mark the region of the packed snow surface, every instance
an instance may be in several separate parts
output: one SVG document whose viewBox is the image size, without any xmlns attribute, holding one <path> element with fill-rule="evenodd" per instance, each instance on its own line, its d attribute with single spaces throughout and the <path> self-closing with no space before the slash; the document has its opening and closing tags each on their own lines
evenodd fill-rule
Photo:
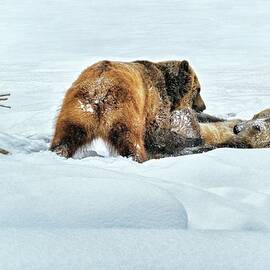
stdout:
<svg viewBox="0 0 270 270">
<path fill-rule="evenodd" d="M 10 151 L 11 155 L 0 155 L 0 269 L 10 270 L 39 269 L 151 269 L 188 269 L 227 270 L 270 269 L 270 149 L 218 149 L 207 153 L 148 161 L 140 164 L 119 156 L 110 156 L 104 144 L 99 141 L 72 159 L 66 160 L 48 151 L 56 116 L 65 92 L 81 71 L 90 64 L 102 59 L 122 60 L 127 61 L 141 59 L 156 61 L 172 59 L 188 59 L 195 69 L 202 85 L 202 95 L 207 106 L 206 112 L 221 117 L 251 118 L 254 114 L 270 106 L 270 61 L 269 17 L 270 3 L 262 0 L 218 1 L 203 0 L 165 1 L 142 0 L 94 1 L 83 0 L 55 1 L 10 0 L 0 2 L 0 93 L 12 92 L 8 104 L 12 106 L 12 110 L 0 108 L 0 147 Z M 86 105 L 85 110 L 93 109 Z"/>
</svg>

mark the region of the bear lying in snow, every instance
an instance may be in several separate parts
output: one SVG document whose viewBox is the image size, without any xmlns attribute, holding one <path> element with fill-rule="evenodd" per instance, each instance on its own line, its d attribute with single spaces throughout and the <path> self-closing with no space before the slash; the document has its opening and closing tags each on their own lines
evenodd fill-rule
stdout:
<svg viewBox="0 0 270 270">
<path fill-rule="evenodd" d="M 233 120 L 221 122 L 213 123 L 200 123 L 201 136 L 203 140 L 206 144 L 215 146 L 216 147 L 222 147 L 245 148 L 265 148 L 270 147 L 270 108 L 258 113 L 250 120 Z"/>
<path fill-rule="evenodd" d="M 62 107 L 58 116 L 54 135 L 51 145 L 51 150 L 65 157 L 72 157 L 77 149 L 97 138 L 101 138 L 122 156 L 132 156 L 135 161 L 142 162 L 148 158 L 147 153 L 161 152 L 171 154 L 177 149 L 182 149 L 187 145 L 193 146 L 201 143 L 199 138 L 187 138 L 181 134 L 171 130 L 170 119 L 172 110 L 184 108 L 192 108 L 197 111 L 203 111 L 206 107 L 200 95 L 200 84 L 196 75 L 188 62 L 184 61 L 170 61 L 154 63 L 147 61 L 124 62 L 102 61 L 95 64 L 83 71 L 67 92 L 63 101 Z M 162 143 L 159 138 L 163 138 Z"/>
<path fill-rule="evenodd" d="M 270 147 L 270 109 L 266 109 L 266 110 L 256 114 L 251 120 L 242 122 L 235 125 L 233 130 L 236 135 L 236 139 L 235 140 L 237 146 L 237 142 L 239 142 L 246 147 L 255 148 L 266 148 Z"/>
<path fill-rule="evenodd" d="M 203 152 L 223 147 L 240 148 L 265 148 L 270 147 L 270 108 L 256 114 L 251 120 L 228 120 L 228 121 L 205 115 L 203 117 L 204 123 L 199 122 L 202 118 L 201 114 L 197 114 L 191 109 L 183 109 L 181 110 L 174 110 L 171 114 L 170 124 L 171 126 L 171 130 L 185 137 L 201 139 L 202 144 L 196 147 L 188 147 L 184 149 L 176 149 L 172 155 L 168 155 L 163 153 L 153 153 L 152 158 L 157 158 L 169 156 L 174 156 L 190 154 Z M 156 138 L 157 144 L 159 139 L 162 145 L 163 138 Z M 208 118 L 213 122 L 206 122 Z"/>
</svg>

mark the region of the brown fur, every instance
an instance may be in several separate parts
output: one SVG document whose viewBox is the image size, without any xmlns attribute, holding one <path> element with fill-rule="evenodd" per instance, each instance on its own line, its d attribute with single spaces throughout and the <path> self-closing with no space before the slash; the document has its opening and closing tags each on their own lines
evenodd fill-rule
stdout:
<svg viewBox="0 0 270 270">
<path fill-rule="evenodd" d="M 243 142 L 247 145 L 248 145 L 252 148 L 263 148 L 270 147 L 270 109 L 267 109 L 255 115 L 254 116 L 251 120 L 245 121 L 236 125 L 234 128 L 234 133 L 236 134 L 237 140 Z"/>
<path fill-rule="evenodd" d="M 177 124 L 177 132 L 190 137 L 194 134 L 197 138 L 201 138 L 204 145 L 210 146 L 216 148 L 222 147 L 245 148 L 261 148 L 270 147 L 270 109 L 267 109 L 257 114 L 250 120 L 238 120 L 240 119 L 208 123 L 199 123 L 196 114 L 189 109 L 177 111 L 180 114 L 184 114 L 188 121 L 183 118 Z"/>
<path fill-rule="evenodd" d="M 171 110 L 175 108 L 192 107 L 199 111 L 204 110 L 205 106 L 200 96 L 200 86 L 196 75 L 187 61 L 174 61 L 154 63 L 148 61 L 124 62 L 101 61 L 87 68 L 72 85 L 66 94 L 57 121 L 54 135 L 50 149 L 66 157 L 72 157 L 77 149 L 96 138 L 101 138 L 111 146 L 115 148 L 120 155 L 131 156 L 137 161 L 142 162 L 147 159 L 146 151 L 173 151 L 173 149 L 184 145 L 184 139 L 175 132 L 171 132 L 169 123 Z M 166 134 L 164 144 L 161 148 L 154 143 L 156 135 Z"/>
<path fill-rule="evenodd" d="M 270 108 L 269 108 L 267 109 L 266 109 L 254 115 L 252 119 L 254 120 L 259 119 L 266 118 L 270 118 Z"/>
<path fill-rule="evenodd" d="M 176 110 L 172 113 L 171 120 L 172 130 L 174 130 L 178 133 L 185 137 L 192 138 L 197 138 L 197 140 L 201 139 L 201 144 L 212 146 L 216 147 L 216 146 L 224 144 L 229 142 L 233 140 L 236 136 L 233 131 L 234 126 L 242 120 L 235 120 L 215 122 L 209 122 L 201 123 L 198 121 L 198 117 L 195 112 L 191 109 L 182 109 L 180 110 Z"/>
<path fill-rule="evenodd" d="M 233 140 L 235 139 L 235 135 L 233 131 L 234 126 L 238 124 L 241 120 L 232 120 L 228 121 L 219 122 L 211 123 L 200 123 L 200 131 L 202 139 L 203 140 L 205 144 L 215 146 L 226 145 L 230 145 Z"/>
</svg>

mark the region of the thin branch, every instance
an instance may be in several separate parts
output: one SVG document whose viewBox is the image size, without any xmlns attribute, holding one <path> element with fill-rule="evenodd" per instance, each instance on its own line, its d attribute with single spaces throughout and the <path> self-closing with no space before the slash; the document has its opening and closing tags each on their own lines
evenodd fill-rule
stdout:
<svg viewBox="0 0 270 270">
<path fill-rule="evenodd" d="M 6 97 L 10 96 L 10 93 L 5 93 L 7 94 L 0 94 L 0 101 L 6 101 L 9 99 Z M 9 109 L 12 107 L 9 106 L 0 104 L 0 107 L 9 108 Z"/>
<path fill-rule="evenodd" d="M 0 154 L 4 154 L 5 155 L 9 154 L 9 152 L 1 148 L 0 149 Z"/>
<path fill-rule="evenodd" d="M 6 94 L 0 94 L 0 97 L 10 96 L 12 94 L 8 93 Z"/>
<path fill-rule="evenodd" d="M 8 108 L 11 109 L 11 106 L 8 106 L 0 104 L 0 107 Z"/>
</svg>

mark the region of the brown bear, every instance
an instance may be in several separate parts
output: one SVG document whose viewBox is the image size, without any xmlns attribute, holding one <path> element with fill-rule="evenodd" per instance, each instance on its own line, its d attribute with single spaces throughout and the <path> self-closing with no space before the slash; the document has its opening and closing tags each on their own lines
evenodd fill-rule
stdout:
<svg viewBox="0 0 270 270">
<path fill-rule="evenodd" d="M 217 147 L 249 148 L 265 148 L 270 147 L 270 109 L 266 109 L 254 115 L 251 120 L 233 120 L 222 122 L 213 123 L 205 124 L 200 124 L 201 136 L 205 143 Z"/>
<path fill-rule="evenodd" d="M 234 126 L 233 130 L 236 135 L 236 139 L 235 140 L 236 142 L 240 142 L 240 145 L 244 145 L 248 148 L 266 148 L 270 147 L 270 108 L 265 110 L 264 110 L 259 113 L 255 114 L 254 117 L 250 120 L 241 122 Z"/>
<path fill-rule="evenodd" d="M 238 147 L 240 147 L 240 141 L 237 140 L 235 135 L 233 131 L 234 127 L 241 122 L 243 121 L 238 119 L 237 119 L 235 120 L 231 120 L 219 122 L 211 123 L 199 123 L 201 136 L 205 144 L 210 145 L 217 147 L 233 147 L 233 143 L 234 144 L 238 141 Z"/>
<path fill-rule="evenodd" d="M 171 124 L 171 130 L 184 137 L 197 139 L 197 140 L 201 139 L 201 144 L 199 145 L 204 147 L 206 144 L 208 150 L 208 146 L 216 147 L 231 140 L 235 135 L 233 131 L 234 126 L 242 120 L 231 120 L 227 121 L 218 118 L 205 115 L 203 119 L 204 123 L 200 122 L 200 114 L 196 114 L 191 108 L 185 108 L 187 109 L 175 110 L 171 113 L 170 126 Z M 177 148 L 177 153 L 179 150 Z"/>
<path fill-rule="evenodd" d="M 184 137 L 193 138 L 201 138 L 202 142 L 200 146 L 189 149 L 177 149 L 173 154 L 174 156 L 179 155 L 201 152 L 223 147 L 240 148 L 263 148 L 270 147 L 270 108 L 256 114 L 251 120 L 242 120 L 238 119 L 225 121 L 223 120 L 209 123 L 202 123 L 197 119 L 200 119 L 192 109 L 183 109 L 181 110 L 176 110 L 172 112 L 170 121 L 172 130 Z M 217 120 L 219 119 L 206 116 L 213 121 Z M 157 155 L 153 157 L 164 157 L 169 155 Z"/>
<path fill-rule="evenodd" d="M 204 124 L 200 123 L 201 136 L 205 144 L 211 145 L 215 147 L 221 147 L 244 148 L 265 148 L 270 147 L 270 109 L 267 109 L 254 115 L 251 120 L 239 120 L 239 119 L 221 122 Z"/>
<path fill-rule="evenodd" d="M 172 110 L 183 108 L 192 108 L 197 111 L 203 111 L 206 107 L 200 95 L 200 84 L 196 75 L 188 62 L 184 61 L 170 61 L 154 63 L 149 61 L 121 62 L 109 61 L 101 61 L 87 68 L 72 85 L 66 94 L 59 114 L 57 119 L 55 131 L 51 145 L 51 150 L 65 157 L 72 157 L 77 149 L 97 138 L 101 138 L 123 156 L 132 156 L 135 161 L 142 162 L 147 159 L 147 152 L 156 151 L 171 152 L 177 148 L 185 146 L 186 138 L 170 130 L 170 115 Z M 161 144 L 154 141 L 157 136 L 166 138 Z M 198 145 L 198 141 L 194 139 L 193 143 Z M 193 144 L 191 139 L 189 143 Z"/>
</svg>

